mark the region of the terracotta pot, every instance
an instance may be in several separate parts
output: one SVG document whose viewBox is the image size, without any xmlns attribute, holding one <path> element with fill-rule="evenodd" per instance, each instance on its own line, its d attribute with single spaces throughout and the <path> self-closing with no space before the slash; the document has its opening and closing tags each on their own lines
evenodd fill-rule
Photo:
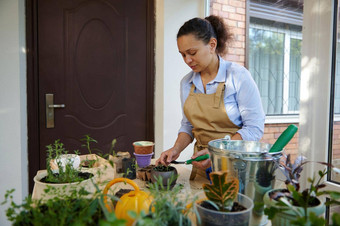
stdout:
<svg viewBox="0 0 340 226">
<path fill-rule="evenodd" d="M 134 149 L 136 154 L 149 154 L 153 153 L 154 145 L 154 143 L 150 141 L 137 141 L 133 143 Z"/>
<path fill-rule="evenodd" d="M 172 176 L 175 177 L 174 182 L 173 180 L 170 186 L 172 186 L 171 187 L 175 185 L 177 180 L 177 175 L 178 175 L 177 171 L 175 167 L 169 166 L 170 171 L 161 172 L 156 170 L 156 167 L 152 168 L 151 173 L 151 180 L 154 184 L 157 180 L 157 178 L 161 177 L 162 179 L 163 186 L 167 186 L 169 181 Z"/>
</svg>

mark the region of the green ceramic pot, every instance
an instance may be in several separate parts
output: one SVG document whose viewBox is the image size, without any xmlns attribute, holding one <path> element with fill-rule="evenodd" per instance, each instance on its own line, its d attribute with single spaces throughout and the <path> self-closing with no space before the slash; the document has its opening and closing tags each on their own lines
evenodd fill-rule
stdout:
<svg viewBox="0 0 340 226">
<path fill-rule="evenodd" d="M 292 210 L 289 210 L 276 214 L 274 219 L 272 221 L 272 225 L 275 226 L 282 226 L 291 225 L 290 221 L 291 221 L 297 218 L 296 213 Z M 325 207 L 324 203 L 322 203 L 319 199 L 319 205 L 313 207 L 309 207 L 307 210 L 308 214 L 311 212 L 313 212 L 318 216 L 325 214 L 326 207 Z M 269 190 L 264 196 L 263 200 L 266 207 L 276 206 L 277 202 L 276 200 L 270 199 L 269 194 L 276 191 L 283 190 L 281 189 L 272 189 L 274 190 Z M 301 207 L 295 207 L 298 209 L 303 213 L 303 208 Z"/>
</svg>

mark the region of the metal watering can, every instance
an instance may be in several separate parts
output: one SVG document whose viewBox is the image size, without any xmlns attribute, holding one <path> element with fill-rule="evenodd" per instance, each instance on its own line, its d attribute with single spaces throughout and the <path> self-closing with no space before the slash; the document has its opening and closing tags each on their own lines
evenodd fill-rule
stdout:
<svg viewBox="0 0 340 226">
<path fill-rule="evenodd" d="M 266 143 L 262 143 L 253 141 L 233 140 L 229 138 L 224 138 L 210 141 L 208 144 L 208 148 L 211 155 L 212 167 L 212 171 L 228 171 L 239 179 L 239 193 L 243 194 L 251 198 L 254 202 L 254 207 L 251 218 L 251 225 L 266 225 L 268 221 L 267 217 L 263 214 L 263 197 L 266 192 L 274 188 L 275 180 L 275 171 L 277 167 L 276 162 L 281 158 L 283 149 L 297 131 L 297 127 L 294 125 L 290 125 L 281 135 L 275 143 L 274 145 Z"/>
</svg>

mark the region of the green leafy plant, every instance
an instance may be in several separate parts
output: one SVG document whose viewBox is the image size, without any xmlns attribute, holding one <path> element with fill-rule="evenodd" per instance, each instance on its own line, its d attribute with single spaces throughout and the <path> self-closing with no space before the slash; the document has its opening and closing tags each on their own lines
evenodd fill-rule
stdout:
<svg viewBox="0 0 340 226">
<path fill-rule="evenodd" d="M 92 154 L 93 151 L 97 151 L 99 153 L 100 150 L 98 149 L 93 149 L 92 151 L 91 143 L 97 143 L 99 142 L 88 135 L 84 135 L 84 137 L 79 140 L 84 143 L 81 146 L 86 148 L 89 154 Z M 87 167 L 92 168 L 98 160 L 98 158 L 96 159 L 90 159 L 86 158 L 82 163 L 83 166 Z"/>
<path fill-rule="evenodd" d="M 221 211 L 228 212 L 232 210 L 234 203 L 235 200 L 237 196 L 239 188 L 239 181 L 236 177 L 230 176 L 228 176 L 228 172 L 223 171 L 225 172 L 214 172 L 210 173 L 210 177 L 212 184 L 203 184 L 203 188 L 206 196 L 210 202 L 211 202 L 217 206 L 219 211 Z"/>
<path fill-rule="evenodd" d="M 176 225 L 184 226 L 187 225 L 191 225 L 191 222 L 188 216 L 191 212 L 195 211 L 192 205 L 196 198 L 192 198 L 187 195 L 181 195 L 182 185 L 176 184 L 172 189 L 170 186 L 164 187 L 162 182 L 162 178 L 158 177 L 156 183 L 149 183 L 149 190 L 153 198 L 153 201 L 150 206 L 150 210 L 148 216 L 142 213 L 138 216 L 134 213 L 130 213 L 136 220 L 136 225 L 141 226 L 151 226 L 155 225 L 159 226 Z M 171 181 L 175 180 L 175 177 L 171 177 Z"/>
<path fill-rule="evenodd" d="M 296 218 L 290 223 L 297 225 L 305 225 L 311 222 L 317 223 L 319 225 L 324 225 L 326 220 L 322 217 L 316 216 L 315 213 L 308 213 L 308 208 L 320 204 L 320 200 L 319 197 L 326 195 L 331 199 L 325 202 L 325 205 L 335 204 L 340 205 L 339 198 L 340 200 L 340 192 L 321 190 L 326 187 L 323 178 L 327 175 L 328 171 L 327 169 L 318 172 L 318 178 L 316 178 L 314 174 L 313 178 L 308 178 L 309 187 L 301 191 L 300 190 L 300 182 L 299 184 L 300 174 L 303 169 L 303 165 L 310 161 L 305 161 L 304 157 L 299 156 L 293 164 L 292 162 L 289 154 L 284 162 L 280 161 L 278 166 L 286 177 L 285 183 L 288 189 L 275 190 L 269 193 L 271 199 L 277 200 L 276 206 L 267 207 L 264 211 L 269 219 L 273 219 L 278 213 L 287 211 L 288 210 L 292 210 L 296 214 Z M 328 166 L 334 170 L 340 171 L 329 164 L 322 162 L 316 162 Z M 302 209 L 296 207 L 301 207 Z"/>
<path fill-rule="evenodd" d="M 56 162 L 58 166 L 58 172 L 53 172 L 52 168 L 51 167 L 50 162 L 54 160 L 54 159 L 58 160 L 63 154 L 68 154 L 68 151 L 64 148 L 64 144 L 59 141 L 61 140 L 56 140 L 54 143 L 47 146 L 47 163 L 46 161 L 47 176 L 44 181 L 44 182 L 51 183 L 64 183 L 79 182 L 92 177 L 94 175 L 87 173 L 83 173 L 81 172 L 77 169 L 73 167 L 73 162 L 71 161 L 66 161 L 64 166 L 61 161 L 56 161 Z M 77 154 L 80 152 L 76 151 L 74 152 Z"/>
<path fill-rule="evenodd" d="M 81 146 L 86 149 L 89 154 L 96 154 L 96 159 L 90 159 L 86 158 L 82 163 L 83 166 L 91 168 L 95 166 L 96 162 L 98 162 L 99 161 L 98 156 L 108 160 L 111 166 L 113 167 L 113 162 L 110 158 L 110 154 L 111 156 L 115 156 L 115 154 L 114 147 L 116 143 L 116 139 L 113 139 L 111 143 L 109 153 L 107 153 L 103 154 L 101 150 L 97 148 L 93 148 L 92 145 L 93 144 L 97 144 L 98 142 L 97 140 L 93 138 L 89 135 L 84 135 L 84 137 L 79 140 L 83 143 L 82 144 Z"/>
<path fill-rule="evenodd" d="M 9 203 L 9 206 L 6 211 L 6 215 L 9 221 L 10 221 L 15 225 L 50 225 L 54 226 L 61 225 L 100 225 L 104 226 L 109 225 L 114 225 L 121 226 L 125 225 L 125 221 L 116 218 L 114 213 L 111 213 L 105 208 L 103 200 L 103 195 L 97 188 L 97 192 L 90 197 L 88 192 L 83 188 L 79 190 L 74 190 L 66 195 L 60 193 L 60 190 L 55 190 L 52 186 L 44 192 L 55 192 L 60 194 L 52 199 L 44 200 L 33 200 L 30 196 L 26 197 L 22 204 L 16 204 L 13 200 L 13 195 L 14 189 L 8 191 L 5 195 L 5 200 L 2 205 Z"/>
</svg>

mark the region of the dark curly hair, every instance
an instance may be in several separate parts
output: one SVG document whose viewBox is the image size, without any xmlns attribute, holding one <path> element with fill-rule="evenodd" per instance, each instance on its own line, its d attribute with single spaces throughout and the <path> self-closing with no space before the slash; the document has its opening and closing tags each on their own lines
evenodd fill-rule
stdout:
<svg viewBox="0 0 340 226">
<path fill-rule="evenodd" d="M 217 42 L 216 52 L 221 55 L 226 53 L 228 43 L 232 41 L 233 36 L 230 31 L 229 27 L 225 24 L 222 18 L 214 15 L 210 15 L 204 19 L 200 18 L 194 18 L 189 20 L 182 25 L 177 34 L 177 39 L 184 35 L 193 34 L 198 40 L 202 40 L 206 45 L 212 37 L 216 38 Z"/>
</svg>

